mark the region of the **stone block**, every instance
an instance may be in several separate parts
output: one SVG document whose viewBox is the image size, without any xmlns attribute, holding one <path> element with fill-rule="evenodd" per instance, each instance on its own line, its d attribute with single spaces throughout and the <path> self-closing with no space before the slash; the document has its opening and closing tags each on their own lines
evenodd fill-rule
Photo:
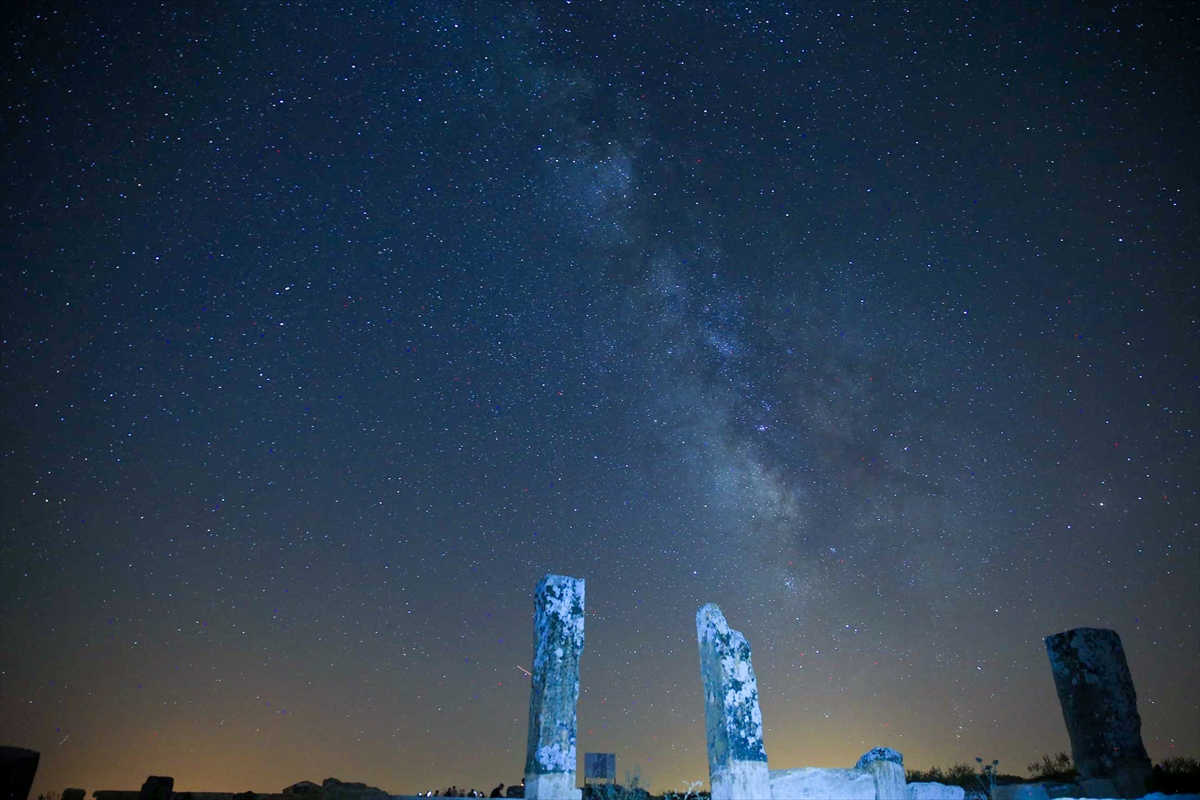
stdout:
<svg viewBox="0 0 1200 800">
<path fill-rule="evenodd" d="M 1076 783 L 1072 782 L 1042 781 L 1040 783 L 1046 790 L 1048 795 L 1051 800 L 1057 800 L 1060 798 L 1074 798 L 1083 796 L 1086 792 Z"/>
<path fill-rule="evenodd" d="M 963 787 L 933 782 L 915 782 L 906 784 L 906 794 L 907 800 L 964 800 L 965 794 Z"/>
<path fill-rule="evenodd" d="M 805 767 L 769 771 L 770 795 L 773 800 L 876 800 L 876 787 L 874 776 L 864 770 L 854 769 Z"/>
<path fill-rule="evenodd" d="M 992 794 L 991 800 L 1050 800 L 1050 796 L 1044 786 L 1040 783 L 1031 783 L 1029 784 L 1013 784 L 996 786 Z"/>
</svg>

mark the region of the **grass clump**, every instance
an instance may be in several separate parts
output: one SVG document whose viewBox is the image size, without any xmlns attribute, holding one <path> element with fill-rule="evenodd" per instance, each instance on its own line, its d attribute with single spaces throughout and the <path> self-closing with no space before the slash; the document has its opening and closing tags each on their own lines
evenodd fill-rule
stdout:
<svg viewBox="0 0 1200 800">
<path fill-rule="evenodd" d="M 702 781 L 696 781 L 687 783 L 687 788 L 682 791 L 675 790 L 666 792 L 661 796 L 662 800 L 708 800 L 711 796 L 710 791 L 701 791 Z"/>
</svg>

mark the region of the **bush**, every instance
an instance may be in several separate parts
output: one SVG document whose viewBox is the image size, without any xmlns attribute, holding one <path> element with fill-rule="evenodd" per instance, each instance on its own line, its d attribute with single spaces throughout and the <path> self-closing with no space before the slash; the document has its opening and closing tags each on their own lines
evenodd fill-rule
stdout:
<svg viewBox="0 0 1200 800">
<path fill-rule="evenodd" d="M 1077 777 L 1077 772 L 1070 755 L 1061 750 L 1056 756 L 1043 755 L 1042 759 L 1029 764 L 1027 768 L 1033 780 L 1057 781 L 1067 783 L 1074 782 Z"/>
<path fill-rule="evenodd" d="M 583 800 L 650 800 L 648 791 L 636 786 L 625 787 L 619 784 L 599 784 L 593 783 L 585 786 L 583 790 Z"/>
<path fill-rule="evenodd" d="M 974 768 L 969 763 L 961 762 L 944 769 L 939 766 L 935 766 L 924 772 L 917 770 L 907 770 L 906 775 L 907 782 L 934 782 L 960 786 L 964 788 L 971 788 L 977 785 Z"/>
<path fill-rule="evenodd" d="M 1165 794 L 1191 794 L 1200 793 L 1200 761 L 1194 758 L 1180 757 L 1171 757 L 1164 760 L 1154 767 L 1152 776 L 1147 780 L 1147 790 L 1161 792 Z"/>
<path fill-rule="evenodd" d="M 906 783 L 923 782 L 943 782 L 943 770 L 937 766 L 933 766 L 928 770 L 906 769 Z"/>
</svg>

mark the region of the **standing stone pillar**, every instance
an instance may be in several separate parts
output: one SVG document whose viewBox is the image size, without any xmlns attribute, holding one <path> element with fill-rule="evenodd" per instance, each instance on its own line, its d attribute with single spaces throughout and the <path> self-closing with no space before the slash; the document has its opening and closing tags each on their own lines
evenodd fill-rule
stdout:
<svg viewBox="0 0 1200 800">
<path fill-rule="evenodd" d="M 876 800 L 907 800 L 906 775 L 903 763 L 903 755 L 894 749 L 886 747 L 876 747 L 861 756 L 855 768 L 867 771 L 873 776 L 876 789 L 875 796 Z"/>
<path fill-rule="evenodd" d="M 763 743 L 763 724 L 749 645 L 741 633 L 730 629 L 719 608 L 711 603 L 700 608 L 696 616 L 702 680 L 704 687 L 707 744 L 712 800 L 761 800 L 771 797 L 767 759 Z"/>
<path fill-rule="evenodd" d="M 524 796 L 533 800 L 580 800 L 581 792 L 576 786 L 576 708 L 579 692 L 579 660 L 584 647 L 584 617 L 585 583 L 583 579 L 548 574 L 539 582 L 535 594 L 535 642 L 530 707 Z"/>
<path fill-rule="evenodd" d="M 1080 784 L 1090 796 L 1136 798 L 1145 795 L 1145 779 L 1151 774 L 1152 766 L 1141 737 L 1141 721 L 1137 710 L 1135 690 L 1119 635 L 1109 629 L 1077 628 L 1046 637 L 1045 642 Z"/>
</svg>

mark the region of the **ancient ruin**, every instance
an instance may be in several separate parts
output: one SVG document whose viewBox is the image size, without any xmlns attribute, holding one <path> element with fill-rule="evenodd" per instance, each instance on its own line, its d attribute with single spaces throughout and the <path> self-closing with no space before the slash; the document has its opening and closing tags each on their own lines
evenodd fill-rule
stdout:
<svg viewBox="0 0 1200 800">
<path fill-rule="evenodd" d="M 902 755 L 893 748 L 877 747 L 864 754 L 853 768 L 822 768 L 810 767 L 769 771 L 771 797 L 775 800 L 805 800 L 821 798 L 837 798 L 841 800 L 913 800 L 914 790 L 925 800 L 962 800 L 965 791 L 960 787 L 950 787 L 935 783 L 906 784 Z"/>
<path fill-rule="evenodd" d="M 1091 796 L 1134 798 L 1145 795 L 1145 782 L 1153 768 L 1141 738 L 1141 721 L 1137 709 L 1135 689 L 1119 635 L 1113 629 L 1077 628 L 1046 637 L 1045 642 L 1056 687 L 1069 737 L 1080 786 Z"/>
<path fill-rule="evenodd" d="M 852 769 L 805 768 L 769 770 L 763 739 L 763 723 L 749 644 L 740 632 L 730 629 L 718 606 L 709 603 L 698 610 L 696 620 L 705 703 L 706 730 L 712 800 L 801 800 L 805 798 L 840 798 L 847 800 L 904 800 L 908 797 L 902 754 L 890 748 L 877 747 L 864 754 Z M 939 785 L 930 783 L 928 787 L 932 794 Z"/>
<path fill-rule="evenodd" d="M 770 798 L 771 794 L 766 755 L 763 742 L 763 727 L 756 680 L 752 667 L 750 647 L 741 633 L 731 629 L 716 604 L 709 603 L 698 610 L 696 620 L 705 703 L 706 732 L 712 800 L 734 800 L 742 798 Z"/>
<path fill-rule="evenodd" d="M 883 747 L 876 747 L 861 756 L 855 767 L 872 774 L 876 789 L 876 800 L 906 800 L 906 776 L 901 753 L 891 748 Z"/>
<path fill-rule="evenodd" d="M 535 642 L 525 777 L 525 797 L 534 799 L 579 800 L 582 794 L 576 786 L 576 708 L 579 692 L 579 662 L 584 646 L 585 582 L 581 579 L 549 574 L 540 581 L 535 592 Z"/>
<path fill-rule="evenodd" d="M 764 740 L 764 727 L 750 647 L 742 633 L 731 629 L 717 605 L 709 603 L 697 610 L 696 623 L 705 706 L 706 737 L 712 800 L 804 800 L 822 798 L 846 800 L 963 800 L 963 787 L 930 782 L 907 783 L 902 753 L 888 747 L 876 747 L 861 755 L 854 767 L 769 769 Z M 1141 798 L 1152 770 L 1143 742 L 1133 683 L 1118 633 L 1106 629 L 1078 628 L 1046 637 L 1045 642 L 1079 777 L 1076 784 L 1016 783 L 992 787 L 992 800 L 1014 800 L 1059 797 Z M 548 573 L 535 589 L 535 637 L 524 786 L 510 786 L 506 795 L 546 800 L 583 800 L 576 783 L 579 662 L 584 648 L 585 580 Z M 321 785 L 301 780 L 278 793 L 174 792 L 172 777 L 149 776 L 139 791 L 95 791 L 93 800 L 294 800 L 299 797 L 329 800 L 401 800 L 396 796 L 366 784 L 327 779 Z M 24 800 L 37 766 L 38 753 L 0 746 L 0 794 Z M 615 781 L 615 754 L 588 754 L 605 758 L 604 779 Z M 62 800 L 83 800 L 83 789 L 65 789 Z"/>
</svg>

